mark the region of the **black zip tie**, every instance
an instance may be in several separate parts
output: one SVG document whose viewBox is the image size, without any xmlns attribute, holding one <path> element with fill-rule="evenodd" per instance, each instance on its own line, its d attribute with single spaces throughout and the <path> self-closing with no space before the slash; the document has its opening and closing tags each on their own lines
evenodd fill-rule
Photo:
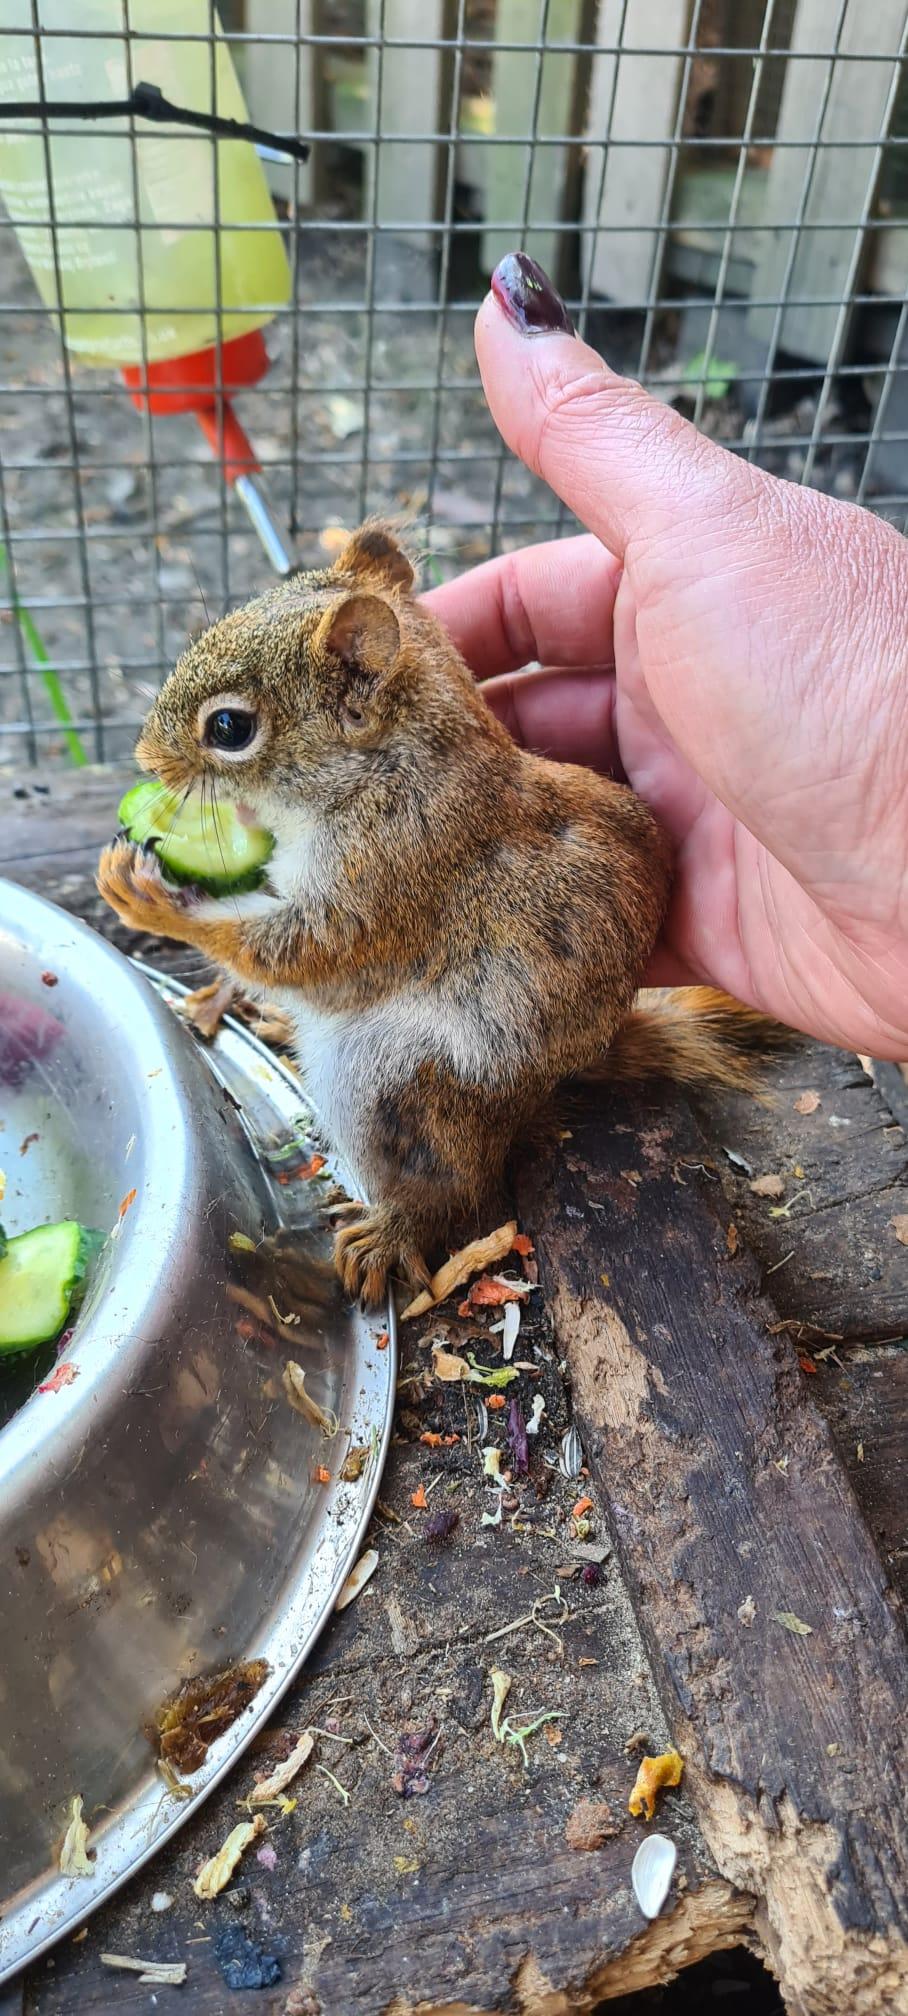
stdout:
<svg viewBox="0 0 908 2016">
<path fill-rule="evenodd" d="M 273 149 L 301 162 L 308 160 L 310 146 L 299 139 L 275 133 L 254 124 L 178 106 L 164 96 L 158 86 L 139 82 L 127 99 L 112 101 L 64 101 L 0 102 L 0 118 L 24 118 L 90 120 L 134 116 L 158 123 L 178 123 L 203 130 L 219 137 L 247 140 Z"/>
</svg>

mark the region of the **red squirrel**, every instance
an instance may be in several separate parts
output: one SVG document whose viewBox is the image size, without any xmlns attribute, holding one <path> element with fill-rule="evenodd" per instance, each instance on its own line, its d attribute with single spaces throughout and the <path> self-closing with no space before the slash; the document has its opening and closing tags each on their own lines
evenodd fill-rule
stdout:
<svg viewBox="0 0 908 2016">
<path fill-rule="evenodd" d="M 424 1285 L 428 1256 L 456 1221 L 474 1217 L 499 1179 L 513 1138 L 565 1077 L 670 1077 L 683 1082 L 748 1083 L 744 1052 L 762 1019 L 704 988 L 632 1014 L 633 998 L 664 917 L 670 889 L 669 844 L 647 807 L 630 789 L 579 767 L 551 762 L 520 749 L 491 712 L 450 638 L 416 596 L 411 563 L 388 527 L 372 521 L 353 534 L 332 567 L 291 577 L 216 623 L 183 653 L 151 710 L 137 746 L 138 761 L 173 791 L 200 785 L 276 836 L 264 891 L 218 901 L 165 880 L 155 856 L 120 838 L 101 856 L 97 887 L 122 919 L 138 929 L 187 942 L 287 1012 L 295 1029 L 300 1066 L 322 1125 L 365 1198 L 336 1235 L 335 1260 L 347 1292 L 375 1304 L 393 1275 Z"/>
</svg>

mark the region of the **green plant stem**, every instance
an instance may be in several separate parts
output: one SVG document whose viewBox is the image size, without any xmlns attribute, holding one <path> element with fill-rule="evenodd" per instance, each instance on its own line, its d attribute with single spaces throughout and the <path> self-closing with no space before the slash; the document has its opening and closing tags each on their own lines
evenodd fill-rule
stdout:
<svg viewBox="0 0 908 2016">
<path fill-rule="evenodd" d="M 13 609 L 21 631 L 41 672 L 41 676 L 55 717 L 65 729 L 64 738 L 72 761 L 79 767 L 88 766 L 89 759 L 84 746 L 73 724 L 73 717 L 58 675 L 52 665 L 46 648 L 29 611 L 21 605 L 13 584 Z M 0 541 L 0 565 L 9 570 L 9 564 L 6 546 Z"/>
</svg>

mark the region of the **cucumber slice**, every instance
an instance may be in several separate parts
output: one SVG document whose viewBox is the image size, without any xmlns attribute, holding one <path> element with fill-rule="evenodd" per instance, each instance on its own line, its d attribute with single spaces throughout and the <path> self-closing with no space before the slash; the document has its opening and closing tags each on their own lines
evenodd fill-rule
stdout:
<svg viewBox="0 0 908 2016">
<path fill-rule="evenodd" d="M 7 1240 L 0 1264 L 0 1354 L 28 1351 L 55 1338 L 84 1295 L 87 1269 L 104 1241 L 101 1234 L 87 1230 L 75 1221 L 62 1221 L 51 1225 L 41 1226 Z"/>
<path fill-rule="evenodd" d="M 261 828 L 242 826 L 232 806 L 225 803 L 212 807 L 194 793 L 184 802 L 152 778 L 131 787 L 120 803 L 117 818 L 131 840 L 138 844 L 151 841 L 166 873 L 177 883 L 190 883 L 215 896 L 252 889 L 260 883 L 274 846 L 273 837 Z"/>
</svg>

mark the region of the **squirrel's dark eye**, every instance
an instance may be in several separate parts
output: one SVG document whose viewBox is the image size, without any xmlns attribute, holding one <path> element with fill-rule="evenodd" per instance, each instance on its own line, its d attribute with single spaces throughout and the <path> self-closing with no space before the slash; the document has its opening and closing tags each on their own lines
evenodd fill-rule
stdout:
<svg viewBox="0 0 908 2016">
<path fill-rule="evenodd" d="M 228 707 L 218 708 L 208 719 L 205 728 L 205 740 L 214 749 L 230 753 L 241 751 L 251 744 L 257 731 L 257 717 L 254 712 Z"/>
</svg>

